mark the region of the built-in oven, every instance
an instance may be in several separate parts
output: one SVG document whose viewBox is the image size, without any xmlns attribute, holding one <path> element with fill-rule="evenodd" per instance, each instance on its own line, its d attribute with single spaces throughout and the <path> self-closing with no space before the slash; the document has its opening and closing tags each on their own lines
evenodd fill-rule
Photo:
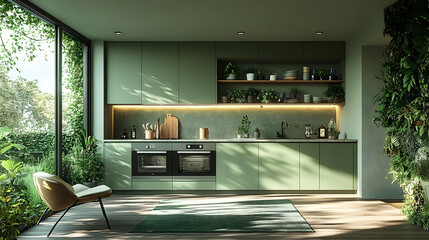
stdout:
<svg viewBox="0 0 429 240">
<path fill-rule="evenodd" d="M 173 146 L 173 176 L 216 176 L 216 160 L 215 143 L 174 143 Z"/>
<path fill-rule="evenodd" d="M 132 174 L 133 178 L 141 176 L 172 176 L 172 157 L 171 144 L 164 145 L 162 144 L 157 144 L 147 143 L 149 144 L 134 143 L 132 151 Z"/>
</svg>

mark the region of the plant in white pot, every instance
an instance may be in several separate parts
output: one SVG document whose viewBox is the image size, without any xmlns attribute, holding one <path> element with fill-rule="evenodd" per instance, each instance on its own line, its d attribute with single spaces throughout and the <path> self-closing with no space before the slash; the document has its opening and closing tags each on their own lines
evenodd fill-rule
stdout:
<svg viewBox="0 0 429 240">
<path fill-rule="evenodd" d="M 79 134 L 78 139 L 74 145 L 72 151 L 72 157 L 78 167 L 77 171 L 83 182 L 85 186 L 92 187 L 96 186 L 98 182 L 102 181 L 103 177 L 103 173 L 102 171 L 103 165 L 101 159 L 101 155 L 100 150 L 98 144 L 97 146 L 98 140 L 93 136 L 88 136 L 85 129 L 81 129 L 78 133 Z"/>
<path fill-rule="evenodd" d="M 251 123 L 247 115 L 244 115 L 241 120 L 241 124 L 238 128 L 238 131 L 237 138 L 242 138 L 240 137 L 248 138 L 249 136 L 249 131 Z"/>
<path fill-rule="evenodd" d="M 248 68 L 247 72 L 246 73 L 246 79 L 249 81 L 253 81 L 255 78 L 255 74 L 256 70 L 253 68 Z"/>
<path fill-rule="evenodd" d="M 238 66 L 230 62 L 229 62 L 225 68 L 224 71 L 224 75 L 227 80 L 232 80 L 236 79 L 239 75 L 239 70 Z"/>
</svg>

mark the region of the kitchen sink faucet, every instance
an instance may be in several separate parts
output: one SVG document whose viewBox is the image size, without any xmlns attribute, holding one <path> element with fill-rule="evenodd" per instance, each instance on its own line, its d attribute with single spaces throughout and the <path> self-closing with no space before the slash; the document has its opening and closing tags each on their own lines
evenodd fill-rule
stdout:
<svg viewBox="0 0 429 240">
<path fill-rule="evenodd" d="M 288 126 L 288 125 L 287 121 L 283 120 L 281 123 L 281 133 L 279 132 L 277 132 L 277 137 L 281 138 L 282 140 L 284 137 L 284 130 L 283 132 L 284 128 L 284 126 L 285 124 L 287 128 Z"/>
</svg>

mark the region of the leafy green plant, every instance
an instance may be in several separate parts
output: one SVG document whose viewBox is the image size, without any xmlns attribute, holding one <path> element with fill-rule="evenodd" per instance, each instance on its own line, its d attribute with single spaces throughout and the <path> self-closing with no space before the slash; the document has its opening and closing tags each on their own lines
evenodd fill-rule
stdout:
<svg viewBox="0 0 429 240">
<path fill-rule="evenodd" d="M 245 102 L 246 94 L 246 92 L 244 90 L 240 89 L 236 90 L 227 90 L 227 95 L 230 99 L 231 103 L 241 103 Z"/>
<path fill-rule="evenodd" d="M 344 98 L 345 93 L 343 87 L 340 85 L 329 84 L 328 87 L 328 88 L 324 93 L 325 96 L 329 98 Z"/>
<path fill-rule="evenodd" d="M 255 88 L 249 88 L 248 90 L 247 88 L 246 95 L 249 96 L 258 96 L 260 92 L 260 90 Z"/>
<path fill-rule="evenodd" d="M 251 121 L 249 119 L 247 115 L 244 115 L 241 120 L 241 124 L 238 128 L 238 133 L 241 134 L 248 134 L 249 132 L 249 130 L 251 125 Z"/>
<path fill-rule="evenodd" d="M 410 222 L 429 230 L 429 197 L 425 194 L 421 183 L 422 179 L 428 178 L 428 169 L 429 123 L 429 53 L 428 49 L 429 43 L 429 8 L 427 1 L 411 0 L 400 0 L 391 6 L 385 9 L 385 25 L 384 34 L 393 37 L 385 51 L 383 62 L 381 66 L 383 70 L 381 78 L 385 84 L 376 98 L 378 105 L 374 121 L 376 125 L 384 127 L 386 132 L 384 151 L 391 159 L 390 173 L 403 189 L 405 199 L 402 211 Z"/>
<path fill-rule="evenodd" d="M 239 76 L 239 70 L 238 66 L 230 62 L 229 62 L 225 68 L 224 70 L 224 74 L 225 78 L 227 78 L 229 74 L 235 74 L 236 78 L 240 77 Z"/>
<path fill-rule="evenodd" d="M 329 71 L 327 69 L 323 68 L 319 68 L 318 70 L 317 68 L 317 73 L 321 81 L 322 80 L 326 80 L 328 79 Z"/>
<path fill-rule="evenodd" d="M 269 89 L 271 90 L 263 90 L 258 94 L 257 99 L 262 101 L 260 102 L 262 103 L 269 103 L 271 99 L 278 99 L 276 92 L 275 93 L 274 89 Z"/>
<path fill-rule="evenodd" d="M 249 67 L 246 72 L 247 73 L 255 73 L 256 75 L 256 69 L 252 67 Z"/>
</svg>

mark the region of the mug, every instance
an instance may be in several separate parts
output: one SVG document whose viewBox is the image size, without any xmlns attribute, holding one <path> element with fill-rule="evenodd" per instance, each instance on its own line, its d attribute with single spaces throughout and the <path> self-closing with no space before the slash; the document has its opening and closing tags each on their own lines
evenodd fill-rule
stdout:
<svg viewBox="0 0 429 240">
<path fill-rule="evenodd" d="M 199 139 L 209 139 L 209 128 L 199 128 Z"/>
</svg>

